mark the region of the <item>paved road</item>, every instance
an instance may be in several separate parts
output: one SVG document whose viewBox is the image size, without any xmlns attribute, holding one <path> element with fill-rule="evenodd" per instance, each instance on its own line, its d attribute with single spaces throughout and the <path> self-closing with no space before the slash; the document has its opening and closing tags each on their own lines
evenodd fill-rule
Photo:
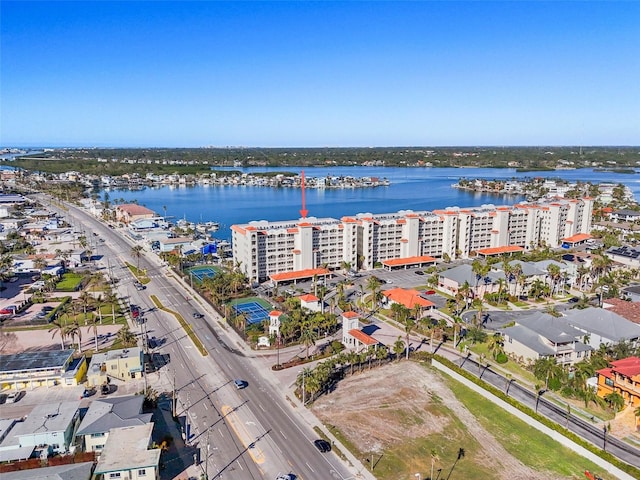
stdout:
<svg viewBox="0 0 640 480">
<path fill-rule="evenodd" d="M 113 275 L 119 279 L 118 288 L 130 302 L 141 306 L 144 313 L 148 335 L 164 340 L 160 350 L 170 356 L 169 364 L 160 375 L 168 375 L 171 384 L 174 376 L 179 398 L 178 415 L 188 415 L 189 442 L 199 445 L 204 459 L 209 444 L 208 478 L 246 479 L 274 478 L 280 473 L 293 473 L 301 480 L 353 479 L 354 471 L 348 469 L 333 453 L 320 454 L 311 443 L 317 437 L 304 417 L 308 413 L 295 405 L 268 375 L 263 375 L 264 363 L 243 355 L 241 348 L 233 345 L 220 326 L 219 319 L 204 305 L 199 305 L 154 256 L 139 258 L 140 268 L 146 268 L 151 280 L 146 290 L 138 291 L 133 287 L 133 280 L 123 262 L 128 261 L 136 265 L 130 254 L 133 243 L 80 209 L 70 206 L 68 211 L 61 213 L 106 241 L 98 243 L 98 254 L 104 255 Z M 165 306 L 178 312 L 191 322 L 210 354 L 203 358 L 172 316 L 156 309 L 149 298 L 150 294 L 158 295 Z M 232 380 L 238 378 L 248 381 L 248 387 L 240 391 L 235 388 Z M 203 319 L 194 319 L 190 316 L 195 310 L 206 313 Z"/>
</svg>

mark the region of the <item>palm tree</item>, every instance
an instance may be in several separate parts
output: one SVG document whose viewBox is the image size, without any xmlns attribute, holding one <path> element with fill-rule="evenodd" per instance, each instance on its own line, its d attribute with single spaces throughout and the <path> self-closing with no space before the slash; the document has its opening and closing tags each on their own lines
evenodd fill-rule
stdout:
<svg viewBox="0 0 640 480">
<path fill-rule="evenodd" d="M 439 457 L 436 449 L 431 449 L 430 453 L 431 459 L 431 473 L 430 480 L 433 480 L 433 475 L 434 467 L 435 463 L 439 460 Z"/>
<path fill-rule="evenodd" d="M 94 339 L 94 351 L 98 353 L 99 348 L 98 347 L 98 336 L 97 332 L 98 320 L 94 316 L 93 321 L 91 327 L 89 327 L 93 329 Z"/>
<path fill-rule="evenodd" d="M 72 323 L 65 325 L 64 329 L 67 336 L 71 337 L 72 341 L 78 336 L 78 348 L 79 352 L 82 352 L 82 334 L 80 326 L 78 321 L 75 318 Z"/>
<path fill-rule="evenodd" d="M 472 262 L 472 271 L 476 277 L 476 283 L 474 292 L 476 296 L 482 298 L 482 295 L 480 295 L 478 288 L 480 280 L 484 280 L 484 279 L 490 270 L 490 266 L 484 262 L 478 259 L 477 259 Z"/>
<path fill-rule="evenodd" d="M 489 353 L 491 353 L 493 358 L 496 359 L 498 355 L 504 353 L 504 340 L 501 333 L 496 333 L 489 337 L 488 344 L 488 349 Z"/>
<path fill-rule="evenodd" d="M 60 322 L 56 321 L 51 322 L 52 327 L 47 331 L 52 334 L 52 338 L 55 338 L 56 334 L 58 334 L 60 338 L 61 344 L 61 349 L 64 350 L 65 346 L 64 340 L 67 335 L 65 329 L 64 325 Z"/>
<path fill-rule="evenodd" d="M 465 455 L 465 451 L 463 448 L 459 448 L 458 452 L 457 457 L 448 475 L 447 476 L 447 480 L 450 478 L 453 471 L 459 460 L 460 461 Z"/>
<path fill-rule="evenodd" d="M 387 347 L 383 345 L 378 347 L 375 353 L 376 360 L 378 361 L 378 366 L 380 366 L 382 361 L 383 360 L 387 358 L 389 353 Z"/>
<path fill-rule="evenodd" d="M 554 264 L 549 264 L 547 268 L 548 276 L 550 280 L 550 285 L 551 297 L 556 293 L 556 289 L 557 281 L 561 278 L 562 274 L 559 266 Z"/>
<path fill-rule="evenodd" d="M 143 247 L 140 245 L 136 245 L 132 247 L 131 251 L 131 255 L 135 258 L 136 258 L 137 264 L 137 269 L 139 269 L 139 262 L 142 255 Z"/>
<path fill-rule="evenodd" d="M 614 412 L 617 412 L 623 409 L 625 403 L 624 399 L 620 394 L 616 392 L 612 392 L 604 396 L 604 399 L 609 405 Z"/>
<path fill-rule="evenodd" d="M 308 321 L 303 327 L 300 334 L 300 340 L 302 344 L 306 347 L 306 358 L 309 358 L 309 350 L 310 346 L 313 346 L 318 338 L 317 332 L 313 329 L 311 324 Z"/>
<path fill-rule="evenodd" d="M 116 340 L 121 344 L 123 348 L 131 347 L 135 346 L 137 342 L 136 337 L 129 329 L 128 325 L 123 325 L 120 329 L 116 334 Z"/>
<path fill-rule="evenodd" d="M 112 290 L 105 295 L 105 299 L 104 300 L 106 303 L 111 305 L 112 315 L 112 323 L 115 324 L 115 311 L 116 303 L 118 302 L 118 298 Z"/>
<path fill-rule="evenodd" d="M 78 296 L 78 300 L 82 306 L 83 310 L 85 325 L 87 324 L 87 309 L 89 305 L 93 302 L 94 298 L 87 291 L 83 291 L 79 297 Z"/>
<path fill-rule="evenodd" d="M 377 277 L 372 276 L 368 278 L 367 283 L 367 289 L 371 291 L 372 295 L 372 308 L 373 310 L 375 304 L 376 298 L 376 294 L 380 288 L 381 284 Z"/>
<path fill-rule="evenodd" d="M 98 295 L 98 296 L 94 298 L 95 306 L 96 309 L 98 314 L 100 324 L 102 324 L 102 312 L 101 310 L 105 303 L 104 297 L 102 295 Z"/>
<path fill-rule="evenodd" d="M 393 350 L 397 360 L 399 360 L 401 355 L 404 350 L 405 346 L 405 344 L 401 338 L 400 336 L 399 336 L 393 345 Z"/>
</svg>

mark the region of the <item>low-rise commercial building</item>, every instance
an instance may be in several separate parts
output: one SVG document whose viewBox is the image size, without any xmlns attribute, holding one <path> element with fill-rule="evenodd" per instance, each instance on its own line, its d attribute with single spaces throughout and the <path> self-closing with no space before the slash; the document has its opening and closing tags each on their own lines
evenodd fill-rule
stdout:
<svg viewBox="0 0 640 480">
<path fill-rule="evenodd" d="M 132 348 L 113 350 L 104 353 L 94 354 L 87 372 L 87 381 L 89 386 L 97 386 L 105 384 L 112 378 L 124 381 L 131 379 L 142 378 L 144 361 L 142 348 L 137 347 Z"/>
<path fill-rule="evenodd" d="M 74 349 L 48 351 L 26 352 L 8 355 L 0 355 L 0 381 L 3 388 L 10 388 L 21 389 L 42 386 L 50 387 L 55 385 L 76 386 L 81 382 L 87 370 L 87 365 L 84 357 L 74 358 Z"/>
</svg>

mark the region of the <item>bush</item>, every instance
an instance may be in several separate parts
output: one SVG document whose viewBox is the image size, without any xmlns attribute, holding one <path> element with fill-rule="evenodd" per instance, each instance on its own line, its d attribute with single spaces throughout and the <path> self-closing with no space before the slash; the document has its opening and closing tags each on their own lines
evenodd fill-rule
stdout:
<svg viewBox="0 0 640 480">
<path fill-rule="evenodd" d="M 497 363 L 502 364 L 507 363 L 508 359 L 507 355 L 503 352 L 502 352 L 498 354 L 495 359 Z"/>
</svg>

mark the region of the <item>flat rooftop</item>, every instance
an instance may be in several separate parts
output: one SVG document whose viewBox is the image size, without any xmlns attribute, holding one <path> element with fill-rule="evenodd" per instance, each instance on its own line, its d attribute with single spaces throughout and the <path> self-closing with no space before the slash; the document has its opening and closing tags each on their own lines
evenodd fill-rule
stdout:
<svg viewBox="0 0 640 480">
<path fill-rule="evenodd" d="M 157 468 L 159 464 L 161 449 L 148 449 L 151 442 L 151 435 L 153 427 L 153 422 L 145 425 L 117 428 L 110 430 L 108 439 L 102 452 L 97 466 L 94 472 L 95 475 L 147 467 L 152 467 Z"/>
<path fill-rule="evenodd" d="M 64 367 L 72 356 L 74 352 L 73 348 L 65 350 L 59 350 L 32 352 L 25 352 L 8 355 L 0 355 L 0 371 L 3 373 L 44 370 L 50 370 Z"/>
</svg>

